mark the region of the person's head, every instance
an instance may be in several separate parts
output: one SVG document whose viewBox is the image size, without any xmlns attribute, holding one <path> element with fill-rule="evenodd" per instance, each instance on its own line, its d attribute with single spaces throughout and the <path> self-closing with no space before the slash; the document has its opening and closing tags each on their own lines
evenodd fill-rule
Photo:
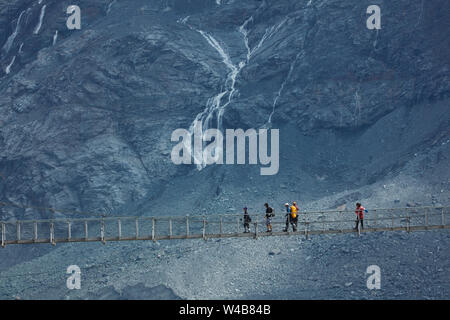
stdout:
<svg viewBox="0 0 450 320">
<path fill-rule="evenodd" d="M 294 207 L 296 204 L 295 200 L 293 203 Z"/>
<path fill-rule="evenodd" d="M 285 203 L 285 206 L 288 207 L 289 207 L 289 203 Z"/>
<path fill-rule="evenodd" d="M 265 203 L 264 205 L 267 209 L 269 207 L 268 203 Z"/>
<path fill-rule="evenodd" d="M 245 214 L 246 212 L 247 214 L 247 207 L 244 207 L 243 209 Z"/>
<path fill-rule="evenodd" d="M 357 202 L 359 203 L 356 203 L 356 207 L 358 208 L 361 207 L 361 203 Z"/>
</svg>

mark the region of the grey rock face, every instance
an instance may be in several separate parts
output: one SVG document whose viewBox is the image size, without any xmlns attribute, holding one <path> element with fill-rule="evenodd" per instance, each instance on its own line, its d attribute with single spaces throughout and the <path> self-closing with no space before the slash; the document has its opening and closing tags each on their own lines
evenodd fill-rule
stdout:
<svg viewBox="0 0 450 320">
<path fill-rule="evenodd" d="M 214 0 L 128 1 L 78 1 L 82 14 L 82 30 L 70 31 L 65 26 L 68 1 L 0 1 L 0 66 L 0 199 L 29 205 L 116 214 L 184 214 L 213 208 L 217 211 L 243 207 L 241 202 L 258 203 L 268 198 L 277 202 L 281 196 L 315 199 L 333 192 L 357 188 L 402 174 L 422 177 L 423 181 L 445 182 L 441 189 L 448 195 L 448 146 L 450 114 L 448 110 L 449 83 L 448 4 L 445 0 L 412 4 L 405 0 L 391 2 L 373 1 L 382 7 L 382 30 L 366 29 L 366 4 L 360 1 L 260 1 L 224 1 L 218 6 Z M 188 127 L 210 100 L 223 90 L 230 90 L 230 68 L 198 30 L 215 38 L 235 67 L 244 62 L 235 79 L 235 89 L 223 117 L 223 128 L 258 128 L 271 120 L 271 126 L 281 130 L 280 174 L 269 178 L 259 176 L 259 170 L 246 166 L 210 166 L 199 173 L 194 166 L 175 166 L 170 159 L 172 130 Z M 51 216 L 47 211 L 1 208 L 1 218 Z M 34 34 L 44 3 L 46 7 L 40 31 Z M 415 169 L 408 169 L 407 164 L 419 161 L 417 155 L 427 155 Z M 350 195 L 342 201 L 355 201 Z M 55 30 L 59 36 L 53 45 Z M 5 73 L 14 56 L 15 61 Z"/>
<path fill-rule="evenodd" d="M 180 299 L 171 289 L 161 285 L 155 287 L 149 288 L 142 284 L 138 284 L 133 286 L 128 286 L 122 289 L 120 292 L 113 287 L 112 286 L 99 289 L 97 293 L 91 294 L 87 297 L 88 299 L 103 300 L 178 300 Z"/>
</svg>

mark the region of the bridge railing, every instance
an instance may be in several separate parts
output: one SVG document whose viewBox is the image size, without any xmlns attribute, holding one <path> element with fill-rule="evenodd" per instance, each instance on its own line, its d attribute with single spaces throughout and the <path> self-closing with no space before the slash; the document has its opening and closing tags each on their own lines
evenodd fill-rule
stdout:
<svg viewBox="0 0 450 320">
<path fill-rule="evenodd" d="M 74 219 L 25 220 L 4 222 L 0 220 L 1 245 L 16 244 L 73 242 L 110 241 L 135 240 L 152 240 L 221 237 L 246 236 L 256 236 L 266 235 L 266 222 L 263 214 L 251 214 L 250 233 L 244 235 L 243 214 L 224 214 L 218 215 L 160 217 L 110 217 Z M 387 230 L 414 230 L 420 227 L 422 231 L 428 228 L 447 228 L 450 224 L 450 207 L 416 207 L 412 208 L 380 209 L 372 209 L 364 216 L 364 230 L 378 231 Z M 352 231 L 355 226 L 356 215 L 354 211 L 333 211 L 298 212 L 297 233 L 307 235 L 321 233 L 335 233 Z M 286 225 L 285 212 L 276 212 L 276 216 L 272 220 L 273 233 L 278 234 L 282 233 Z M 288 231 L 292 234 L 292 224 Z"/>
</svg>

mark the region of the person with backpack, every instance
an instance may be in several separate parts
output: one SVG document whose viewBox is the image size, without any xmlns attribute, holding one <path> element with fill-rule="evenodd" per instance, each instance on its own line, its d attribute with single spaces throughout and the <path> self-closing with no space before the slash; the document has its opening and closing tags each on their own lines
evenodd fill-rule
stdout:
<svg viewBox="0 0 450 320">
<path fill-rule="evenodd" d="M 283 230 L 283 232 L 287 232 L 289 228 L 290 220 L 291 219 L 290 216 L 291 211 L 290 210 L 290 205 L 289 203 L 285 203 L 286 213 L 285 215 L 286 219 L 286 226 Z"/>
<path fill-rule="evenodd" d="M 244 212 L 243 222 L 244 224 L 244 233 L 249 233 L 250 231 L 250 225 L 251 219 L 248 213 L 247 208 L 248 207 L 245 207 L 243 208 Z"/>
<path fill-rule="evenodd" d="M 298 207 L 295 201 L 294 201 L 292 206 L 290 208 L 290 219 L 292 227 L 294 232 L 296 232 L 297 228 L 298 214 L 297 215 L 298 209 Z"/>
<path fill-rule="evenodd" d="M 267 204 L 269 203 L 265 203 L 264 205 L 266 209 L 266 213 L 265 215 L 267 231 L 265 232 L 272 232 L 272 217 L 274 217 L 275 216 L 273 208 L 272 208 Z"/>
<path fill-rule="evenodd" d="M 360 202 L 356 203 L 356 211 L 355 209 L 356 217 L 356 224 L 354 230 L 358 230 L 358 226 L 360 222 L 362 230 L 364 228 L 363 223 L 364 216 L 364 212 L 368 212 L 361 204 L 362 203 L 358 203 Z"/>
</svg>

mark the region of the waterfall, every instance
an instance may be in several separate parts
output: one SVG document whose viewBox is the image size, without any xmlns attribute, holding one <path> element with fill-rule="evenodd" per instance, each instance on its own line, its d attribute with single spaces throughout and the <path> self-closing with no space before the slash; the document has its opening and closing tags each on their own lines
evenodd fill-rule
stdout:
<svg viewBox="0 0 450 320">
<path fill-rule="evenodd" d="M 244 21 L 243 25 L 240 26 L 239 31 L 243 36 L 244 38 L 244 43 L 247 50 L 247 63 L 248 63 L 251 57 L 252 51 L 249 45 L 248 34 L 247 25 L 249 22 L 253 22 L 253 16 Z"/>
<path fill-rule="evenodd" d="M 41 9 L 39 20 L 38 24 L 34 30 L 33 34 L 38 34 L 41 28 L 43 20 L 45 13 L 46 5 L 43 5 Z"/>
<path fill-rule="evenodd" d="M 24 13 L 25 13 L 25 10 L 21 12 L 17 21 L 17 23 L 15 29 L 11 35 L 8 38 L 3 48 L 6 52 L 7 53 L 8 53 L 15 39 L 20 31 L 20 27 L 22 18 Z"/>
<path fill-rule="evenodd" d="M 5 72 L 7 74 L 9 74 L 11 70 L 11 68 L 15 61 L 16 57 L 15 55 L 12 60 L 8 66 L 6 67 Z"/>
<path fill-rule="evenodd" d="M 299 52 L 296 56 L 294 60 L 291 62 L 290 66 L 289 71 L 285 79 L 282 83 L 280 88 L 279 91 L 278 91 L 273 103 L 273 109 L 269 117 L 267 124 L 271 124 L 272 117 L 275 111 L 276 106 L 279 99 L 280 98 L 285 86 L 290 79 L 296 63 L 301 55 L 302 53 L 303 52 Z"/>
<path fill-rule="evenodd" d="M 58 30 L 56 30 L 54 36 L 53 37 L 53 41 L 52 45 L 54 46 L 56 43 L 58 36 Z"/>
<path fill-rule="evenodd" d="M 222 61 L 229 70 L 225 83 L 226 90 L 220 92 L 215 96 L 209 99 L 203 112 L 199 113 L 189 128 L 189 132 L 194 135 L 194 130 L 200 125 L 203 130 L 203 132 L 212 127 L 213 116 L 216 115 L 217 127 L 219 131 L 222 123 L 222 118 L 225 109 L 231 102 L 231 100 L 236 90 L 235 87 L 236 78 L 243 66 L 241 62 L 238 67 L 234 65 L 230 57 L 216 39 L 211 35 L 201 30 L 195 30 L 203 36 L 210 46 L 214 48 L 219 54 L 222 59 Z M 198 170 L 203 169 L 206 165 L 201 154 L 193 154 L 194 160 L 196 160 Z M 227 95 L 226 102 L 222 104 L 222 99 Z"/>
<path fill-rule="evenodd" d="M 239 31 L 243 34 L 244 38 L 244 42 L 247 49 L 247 65 L 253 55 L 261 48 L 265 41 L 278 31 L 281 26 L 287 21 L 287 18 L 286 18 L 276 25 L 266 28 L 265 33 L 257 44 L 252 50 L 249 45 L 247 25 L 249 22 L 253 22 L 253 16 L 249 17 L 239 29 Z"/>
<path fill-rule="evenodd" d="M 193 135 L 198 128 L 202 128 L 203 132 L 212 127 L 214 116 L 216 116 L 216 128 L 220 131 L 222 123 L 222 118 L 226 108 L 232 101 L 233 96 L 237 91 L 235 87 L 237 77 L 241 71 L 249 62 L 252 57 L 268 38 L 278 31 L 281 26 L 287 21 L 287 18 L 282 21 L 278 24 L 266 29 L 265 33 L 255 47 L 251 49 L 249 43 L 247 26 L 249 22 L 253 21 L 253 16 L 251 16 L 240 26 L 238 30 L 243 36 L 244 40 L 244 44 L 247 50 L 246 61 L 240 61 L 237 65 L 233 64 L 231 58 L 226 51 L 216 39 L 210 34 L 204 31 L 195 29 L 186 23 L 189 17 L 177 21 L 187 25 L 190 29 L 200 33 L 210 46 L 217 51 L 223 62 L 229 71 L 225 83 L 225 89 L 221 90 L 218 94 L 208 100 L 204 110 L 196 116 L 189 129 L 190 134 Z M 204 168 L 206 164 L 201 154 L 195 151 L 193 155 L 190 144 L 186 146 L 194 158 L 194 162 L 199 170 Z"/>
<path fill-rule="evenodd" d="M 116 1 L 117 0 L 112 0 L 108 5 L 107 9 L 106 14 L 110 14 L 108 13 L 110 12 L 112 7 Z"/>
</svg>

